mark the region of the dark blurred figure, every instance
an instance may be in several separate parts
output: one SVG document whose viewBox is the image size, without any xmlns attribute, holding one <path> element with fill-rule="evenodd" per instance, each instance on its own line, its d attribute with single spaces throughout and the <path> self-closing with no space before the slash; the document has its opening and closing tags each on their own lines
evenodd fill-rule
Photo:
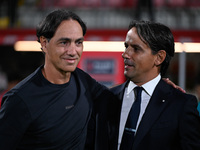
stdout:
<svg viewBox="0 0 200 150">
<path fill-rule="evenodd" d="M 149 19 L 152 21 L 154 21 L 153 5 L 153 4 L 152 0 L 138 0 L 136 8 L 136 13 L 135 14 L 136 20 L 141 20 L 141 15 L 144 10 L 146 11 L 146 9 L 149 16 Z"/>
<path fill-rule="evenodd" d="M 199 116 L 200 114 L 200 68 L 199 70 L 196 77 L 196 84 L 194 90 L 195 88 L 195 94 L 197 98 L 198 102 L 197 110 L 199 111 Z M 199 65 L 200 67 L 200 64 Z"/>
<path fill-rule="evenodd" d="M 1 6 L 5 1 L 6 7 L 7 9 L 6 14 L 9 20 L 8 28 L 9 27 L 14 27 L 17 19 L 15 18 L 19 17 L 17 15 L 18 1 L 19 0 L 1 0 L 0 3 Z"/>
<path fill-rule="evenodd" d="M 200 114 L 200 83 L 198 83 L 197 85 L 196 83 L 195 89 L 195 93 L 197 97 L 198 103 L 197 109 L 199 112 L 199 116 Z"/>
<path fill-rule="evenodd" d="M 6 89 L 0 92 L 0 109 L 1 107 L 1 102 L 4 95 L 4 94 L 14 87 L 18 82 L 22 80 L 22 76 L 21 78 L 20 75 L 18 73 L 14 72 L 10 73 L 7 73 L 7 81 L 8 79 L 7 88 Z"/>
</svg>

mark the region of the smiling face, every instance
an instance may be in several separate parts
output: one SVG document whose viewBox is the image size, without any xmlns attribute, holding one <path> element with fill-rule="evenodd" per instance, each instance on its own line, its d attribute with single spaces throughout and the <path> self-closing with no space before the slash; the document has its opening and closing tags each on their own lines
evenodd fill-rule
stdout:
<svg viewBox="0 0 200 150">
<path fill-rule="evenodd" d="M 125 42 L 125 50 L 122 56 L 124 59 L 125 66 L 124 71 L 124 75 L 136 84 L 139 85 L 141 85 L 151 80 L 156 77 L 159 73 L 159 65 L 163 62 L 159 61 L 159 54 L 157 54 L 153 55 L 152 52 L 150 48 L 147 44 L 142 41 L 138 35 L 135 27 L 134 27 L 128 31 Z"/>
<path fill-rule="evenodd" d="M 45 52 L 45 67 L 52 71 L 56 71 L 64 73 L 73 72 L 77 66 L 82 54 L 83 48 L 83 33 L 82 29 L 80 25 L 77 21 L 73 20 L 65 20 L 59 25 L 53 37 L 48 41 L 45 37 L 41 37 L 40 39 L 43 51 Z"/>
</svg>

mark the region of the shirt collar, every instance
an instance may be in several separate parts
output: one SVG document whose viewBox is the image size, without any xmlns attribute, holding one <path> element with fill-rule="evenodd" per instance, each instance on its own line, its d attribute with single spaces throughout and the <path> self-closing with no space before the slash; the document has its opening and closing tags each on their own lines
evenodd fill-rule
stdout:
<svg viewBox="0 0 200 150">
<path fill-rule="evenodd" d="M 156 86 L 161 78 L 161 77 L 160 73 L 158 76 L 146 83 L 142 85 L 142 86 L 148 95 L 152 96 L 154 90 Z M 127 91 L 127 95 L 128 94 L 138 85 L 134 84 L 131 80 L 128 85 Z"/>
</svg>

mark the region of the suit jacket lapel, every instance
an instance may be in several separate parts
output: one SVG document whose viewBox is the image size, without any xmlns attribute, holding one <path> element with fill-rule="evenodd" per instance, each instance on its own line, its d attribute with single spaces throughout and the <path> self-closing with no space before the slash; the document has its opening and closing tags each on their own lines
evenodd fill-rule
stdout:
<svg viewBox="0 0 200 150">
<path fill-rule="evenodd" d="M 119 143 L 118 142 L 119 128 L 120 122 L 121 110 L 123 98 L 124 93 L 125 89 L 126 86 L 129 81 L 126 81 L 126 82 L 122 84 L 111 89 L 111 90 L 116 97 L 117 102 L 116 100 L 114 108 L 115 107 L 116 107 L 115 111 L 116 110 L 115 116 L 116 114 L 116 119 L 115 121 L 117 122 L 113 123 L 116 125 L 112 125 L 110 122 L 110 126 L 115 126 L 115 135 L 117 138 L 115 142 Z"/>
<path fill-rule="evenodd" d="M 127 81 L 122 84 L 111 89 L 111 91 L 112 91 L 114 95 L 116 95 L 121 102 L 122 102 L 125 89 L 126 86 L 129 82 L 129 80 Z"/>
<path fill-rule="evenodd" d="M 137 131 L 136 136 L 134 142 L 133 149 L 137 149 L 137 146 L 147 133 L 150 129 L 155 121 L 160 115 L 161 113 L 167 105 L 168 103 L 168 96 L 170 92 L 170 86 L 162 80 L 160 80 L 160 81 L 155 89 L 147 107 L 141 121 Z"/>
</svg>

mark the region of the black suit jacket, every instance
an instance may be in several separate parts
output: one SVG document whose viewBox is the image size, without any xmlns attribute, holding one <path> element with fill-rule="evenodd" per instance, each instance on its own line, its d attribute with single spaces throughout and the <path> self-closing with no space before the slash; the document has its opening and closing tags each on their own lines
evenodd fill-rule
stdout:
<svg viewBox="0 0 200 150">
<path fill-rule="evenodd" d="M 138 128 L 133 146 L 133 150 L 200 150 L 200 118 L 197 111 L 197 101 L 196 97 L 188 94 L 183 93 L 169 85 L 162 80 L 161 80 L 156 87 L 140 123 Z M 98 138 L 99 133 L 104 131 L 101 130 L 101 126 L 106 126 L 107 128 L 105 132 L 109 131 L 107 136 L 99 137 L 103 140 L 100 146 L 98 142 L 95 143 L 96 149 L 103 150 L 107 149 L 101 149 L 102 144 L 109 145 L 108 149 L 117 150 L 118 137 L 119 129 L 119 122 L 120 118 L 121 106 L 125 88 L 128 81 L 127 82 L 110 90 L 118 97 L 116 104 L 112 106 L 117 108 L 115 111 L 115 115 L 113 123 L 111 123 L 108 117 L 106 121 L 103 117 L 96 117 L 96 124 L 95 133 Z"/>
<path fill-rule="evenodd" d="M 110 92 L 105 93 L 104 91 L 104 95 L 102 95 L 95 101 L 91 118 L 88 127 L 88 131 L 86 143 L 85 150 L 116 150 L 117 148 L 118 132 L 119 127 L 118 126 L 119 119 L 121 107 L 120 103 L 115 95 L 114 95 Z"/>
</svg>

